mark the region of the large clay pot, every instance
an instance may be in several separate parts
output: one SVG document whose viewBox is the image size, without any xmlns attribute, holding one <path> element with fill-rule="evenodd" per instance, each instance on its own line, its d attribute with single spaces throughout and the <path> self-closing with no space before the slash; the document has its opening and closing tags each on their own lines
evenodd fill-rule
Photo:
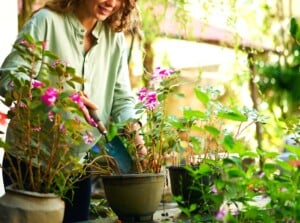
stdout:
<svg viewBox="0 0 300 223">
<path fill-rule="evenodd" d="M 0 223 L 50 223 L 60 223 L 63 221 L 64 211 L 65 205 L 61 198 L 53 194 L 46 194 L 27 191 L 17 190 L 6 188 L 6 192 L 4 196 L 0 198 Z"/>
<path fill-rule="evenodd" d="M 158 174 L 130 174 L 107 176 L 102 177 L 104 188 L 105 194 L 108 202 L 110 206 L 115 213 L 122 222 L 149 222 L 153 221 L 153 216 L 159 205 L 162 198 L 164 186 L 165 176 L 162 172 Z"/>
</svg>

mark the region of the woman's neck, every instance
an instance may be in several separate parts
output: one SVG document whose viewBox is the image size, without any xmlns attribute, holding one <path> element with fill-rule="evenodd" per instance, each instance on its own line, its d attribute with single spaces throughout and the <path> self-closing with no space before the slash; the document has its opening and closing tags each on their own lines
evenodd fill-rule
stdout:
<svg viewBox="0 0 300 223">
<path fill-rule="evenodd" d="M 75 14 L 78 19 L 80 22 L 84 27 L 87 31 L 89 34 L 92 31 L 97 21 L 98 20 L 93 17 L 88 15 L 88 13 L 84 10 L 84 6 L 83 8 L 78 7 L 75 11 Z"/>
</svg>

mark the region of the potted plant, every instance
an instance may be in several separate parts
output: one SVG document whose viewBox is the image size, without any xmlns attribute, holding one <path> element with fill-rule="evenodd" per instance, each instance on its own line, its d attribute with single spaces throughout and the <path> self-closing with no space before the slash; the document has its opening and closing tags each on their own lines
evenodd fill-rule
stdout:
<svg viewBox="0 0 300 223">
<path fill-rule="evenodd" d="M 61 200 L 67 191 L 72 190 L 74 183 L 79 180 L 81 176 L 85 174 L 86 159 L 82 159 L 100 136 L 91 124 L 87 122 L 83 113 L 85 106 L 77 92 L 78 87 L 83 83 L 83 79 L 77 76 L 74 69 L 54 54 L 46 50 L 46 42 L 35 40 L 29 35 L 24 34 L 23 38 L 18 42 L 14 44 L 14 49 L 20 56 L 19 60 L 25 62 L 20 67 L 6 75 L 1 81 L 2 87 L 7 87 L 6 92 L 3 96 L 2 102 L 9 108 L 8 113 L 1 111 L 3 117 L 10 120 L 6 135 L 7 141 L 1 140 L 0 146 L 5 149 L 5 161 L 3 171 L 7 175 L 6 179 L 11 183 L 10 188 L 6 188 L 6 195 L 0 199 L 0 207 L 3 208 L 8 203 L 13 216 L 10 220 L 9 211 L 1 211 L 1 218 L 8 222 L 16 217 L 21 212 L 14 212 L 13 204 L 20 208 L 21 200 L 14 204 L 7 200 L 18 191 L 27 191 L 23 195 L 31 192 L 47 197 L 57 197 L 61 203 L 59 207 L 64 207 Z M 45 207 L 41 202 L 37 205 L 27 203 L 33 199 L 25 198 L 25 210 L 32 206 L 39 207 L 37 211 L 39 223 L 48 218 L 52 222 L 62 222 L 63 210 L 58 214 L 53 212 L 58 205 L 51 204 L 52 213 L 51 217 L 43 216 L 41 208 Z M 35 218 L 30 222 L 36 222 Z M 10 193 L 11 189 L 15 191 Z"/>
<path fill-rule="evenodd" d="M 166 103 L 167 96 L 172 93 L 177 85 L 176 78 L 180 73 L 172 69 L 165 69 L 157 66 L 152 75 L 145 75 L 147 85 L 140 88 L 137 93 L 137 97 L 136 112 L 137 116 L 136 120 L 119 124 L 112 123 L 108 128 L 108 138 L 111 139 L 117 135 L 124 145 L 132 160 L 132 168 L 130 173 L 121 174 L 114 162 L 103 162 L 108 165 L 112 171 L 109 175 L 102 176 L 106 197 L 112 209 L 118 216 L 119 220 L 134 222 L 149 221 L 153 220 L 153 215 L 157 208 L 162 198 L 166 175 L 163 170 L 165 157 L 164 154 L 171 149 L 170 142 L 175 141 L 171 131 L 176 131 L 169 123 L 170 116 L 167 114 Z M 136 141 L 136 134 L 143 135 L 144 145 L 148 150 L 148 154 L 144 156 L 140 156 Z M 124 130 L 132 128 L 132 122 L 141 123 L 139 128 L 134 131 L 120 131 L 120 129 Z M 98 145 L 101 149 L 106 142 L 100 139 Z"/>
<path fill-rule="evenodd" d="M 238 107 L 234 105 L 226 106 L 220 101 L 220 92 L 211 86 L 205 87 L 199 86 L 194 89 L 195 97 L 201 102 L 200 109 L 194 109 L 187 107 L 183 109 L 183 116 L 179 119 L 174 119 L 172 125 L 180 132 L 180 145 L 175 152 L 176 156 L 172 161 L 172 165 L 168 166 L 169 173 L 172 192 L 176 201 L 184 213 L 188 215 L 194 212 L 199 212 L 211 215 L 223 200 L 222 193 L 214 194 L 212 189 L 223 173 L 223 162 L 224 158 L 236 155 L 229 148 L 249 126 L 260 120 L 261 116 L 259 116 L 255 110 L 244 107 Z"/>
</svg>

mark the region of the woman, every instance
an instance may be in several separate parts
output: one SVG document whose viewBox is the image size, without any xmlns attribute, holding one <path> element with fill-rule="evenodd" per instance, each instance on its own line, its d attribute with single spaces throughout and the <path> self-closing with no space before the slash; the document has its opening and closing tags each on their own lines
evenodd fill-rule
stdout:
<svg viewBox="0 0 300 223">
<path fill-rule="evenodd" d="M 123 121 L 128 119 L 134 117 L 134 98 L 131 93 L 126 52 L 127 48 L 124 36 L 123 31 L 132 25 L 133 17 L 136 12 L 136 0 L 49 0 L 42 8 L 35 12 L 19 33 L 17 40 L 21 38 L 24 33 L 29 33 L 35 40 L 47 41 L 47 49 L 52 51 L 77 70 L 75 71 L 85 79 L 84 85 L 78 87 L 78 91 L 82 91 L 98 108 L 97 112 L 104 124 L 110 119 L 117 121 Z M 87 220 L 90 200 L 91 186 L 90 178 L 80 182 L 75 190 L 74 196 L 71 203 L 66 199 L 66 209 L 64 222 L 74 222 Z M 14 59 L 16 55 L 12 52 L 6 59 L 2 66 L 0 83 L 2 93 L 6 90 L 4 84 L 6 79 L 5 70 L 15 69 L 18 65 L 19 60 Z M 142 148 L 141 155 L 146 154 L 146 149 Z M 138 139 L 137 144 L 142 143 L 142 139 Z"/>
</svg>

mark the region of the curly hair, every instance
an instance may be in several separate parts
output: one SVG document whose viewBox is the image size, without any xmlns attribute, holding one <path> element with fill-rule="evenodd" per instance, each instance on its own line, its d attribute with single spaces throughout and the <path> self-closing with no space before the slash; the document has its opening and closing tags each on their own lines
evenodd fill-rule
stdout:
<svg viewBox="0 0 300 223">
<path fill-rule="evenodd" d="M 122 0 L 121 8 L 105 20 L 114 32 L 119 32 L 134 28 L 134 27 L 138 27 L 140 23 L 140 20 L 139 11 L 137 7 L 137 0 Z M 55 11 L 59 13 L 66 14 L 72 12 L 76 11 L 75 10 L 81 2 L 86 0 L 49 0 L 44 4 L 43 8 L 47 8 L 51 10 Z"/>
</svg>

